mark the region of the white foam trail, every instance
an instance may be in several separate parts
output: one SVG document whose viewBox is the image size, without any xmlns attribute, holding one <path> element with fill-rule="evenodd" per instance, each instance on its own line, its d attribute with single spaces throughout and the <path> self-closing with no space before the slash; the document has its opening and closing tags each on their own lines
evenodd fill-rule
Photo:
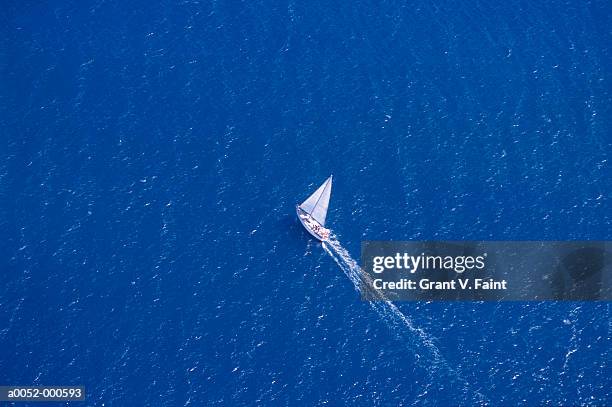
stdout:
<svg viewBox="0 0 612 407">
<path fill-rule="evenodd" d="M 418 336 L 426 347 L 431 353 L 436 363 L 445 361 L 433 341 L 425 331 L 420 328 L 415 327 L 413 323 L 397 306 L 387 299 L 379 292 L 373 293 L 380 298 L 376 301 L 368 301 L 371 305 L 381 316 L 386 317 L 386 321 L 402 326 Z M 323 244 L 324 249 L 334 260 L 342 270 L 353 283 L 358 292 L 363 283 L 367 282 L 371 278 L 362 269 L 335 237 L 331 236 L 329 240 Z M 388 320 L 393 317 L 393 321 Z"/>
<path fill-rule="evenodd" d="M 422 329 L 415 326 L 411 319 L 407 316 L 394 304 L 390 301 L 380 292 L 371 292 L 379 298 L 374 301 L 367 301 L 370 305 L 383 319 L 387 323 L 400 330 L 395 332 L 404 336 L 409 333 L 408 337 L 414 345 L 421 346 L 426 350 L 430 357 L 424 361 L 428 366 L 427 370 L 430 377 L 429 383 L 440 379 L 439 374 L 440 370 L 447 372 L 464 384 L 466 390 L 470 391 L 467 381 L 454 369 L 450 367 L 430 336 Z M 327 241 L 322 244 L 323 248 L 332 258 L 348 278 L 353 282 L 355 289 L 359 292 L 364 283 L 370 280 L 370 277 L 351 256 L 349 252 L 342 246 L 336 236 L 332 233 Z M 474 393 L 479 403 L 488 405 L 488 400 L 480 392 L 476 391 Z M 418 349 L 412 348 L 418 358 Z M 426 388 L 422 395 L 428 394 Z"/>
</svg>

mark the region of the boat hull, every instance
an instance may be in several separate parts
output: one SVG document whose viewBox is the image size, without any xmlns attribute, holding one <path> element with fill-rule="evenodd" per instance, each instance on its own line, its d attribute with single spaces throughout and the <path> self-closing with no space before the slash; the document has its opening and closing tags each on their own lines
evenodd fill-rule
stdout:
<svg viewBox="0 0 612 407">
<path fill-rule="evenodd" d="M 314 237 L 319 241 L 323 241 L 327 240 L 328 236 L 325 236 L 314 230 L 312 224 L 318 225 L 322 230 L 327 231 L 324 227 L 320 225 L 313 219 L 304 211 L 297 204 L 296 211 L 298 218 L 305 229 Z"/>
</svg>

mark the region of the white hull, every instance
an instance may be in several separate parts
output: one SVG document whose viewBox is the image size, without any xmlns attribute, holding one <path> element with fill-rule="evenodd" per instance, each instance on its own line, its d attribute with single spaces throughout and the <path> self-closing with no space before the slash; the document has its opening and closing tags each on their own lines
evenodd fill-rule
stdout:
<svg viewBox="0 0 612 407">
<path fill-rule="evenodd" d="M 320 241 L 324 241 L 328 239 L 329 235 L 329 231 L 319 224 L 307 213 L 301 209 L 298 204 L 296 207 L 297 214 L 300 221 L 306 230 L 314 237 Z M 318 226 L 319 231 L 315 230 Z"/>
</svg>

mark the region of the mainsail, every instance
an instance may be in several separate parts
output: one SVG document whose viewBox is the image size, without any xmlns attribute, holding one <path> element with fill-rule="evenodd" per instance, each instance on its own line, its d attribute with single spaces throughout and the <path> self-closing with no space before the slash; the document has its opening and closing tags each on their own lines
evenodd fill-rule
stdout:
<svg viewBox="0 0 612 407">
<path fill-rule="evenodd" d="M 330 176 L 317 190 L 302 203 L 299 207 L 306 212 L 321 225 L 324 226 L 331 193 L 332 181 L 332 176 Z"/>
</svg>

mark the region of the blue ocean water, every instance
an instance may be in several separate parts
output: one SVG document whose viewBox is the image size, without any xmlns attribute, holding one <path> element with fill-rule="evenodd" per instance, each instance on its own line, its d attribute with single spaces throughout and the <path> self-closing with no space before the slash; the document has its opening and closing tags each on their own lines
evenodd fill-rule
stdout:
<svg viewBox="0 0 612 407">
<path fill-rule="evenodd" d="M 293 207 L 333 172 L 335 181 L 328 221 L 343 249 L 358 258 L 361 239 L 534 240 L 611 239 L 611 31 L 609 2 L 397 2 L 127 2 L 102 1 L 4 2 L 0 14 L 0 273 L 0 385 L 85 385 L 88 405 L 477 405 L 612 405 L 610 304 L 606 303 L 403 303 L 377 308 L 360 300 L 345 265 L 308 236 L 296 219 Z"/>
</svg>

